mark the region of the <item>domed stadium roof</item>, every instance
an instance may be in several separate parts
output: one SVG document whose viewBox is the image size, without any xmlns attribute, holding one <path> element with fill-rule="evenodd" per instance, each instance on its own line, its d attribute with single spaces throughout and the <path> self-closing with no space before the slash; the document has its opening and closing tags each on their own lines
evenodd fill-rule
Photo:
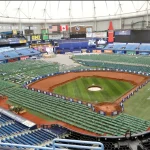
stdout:
<svg viewBox="0 0 150 150">
<path fill-rule="evenodd" d="M 21 22 L 44 22 L 45 20 L 48 22 L 67 22 L 71 20 L 73 22 L 77 21 L 81 21 L 94 20 L 94 19 L 99 20 L 111 19 L 123 17 L 135 16 L 142 15 L 146 15 L 147 11 L 147 7 L 148 9 L 150 3 L 147 1 L 0 1 L 0 22 L 18 22 L 19 17 Z"/>
</svg>

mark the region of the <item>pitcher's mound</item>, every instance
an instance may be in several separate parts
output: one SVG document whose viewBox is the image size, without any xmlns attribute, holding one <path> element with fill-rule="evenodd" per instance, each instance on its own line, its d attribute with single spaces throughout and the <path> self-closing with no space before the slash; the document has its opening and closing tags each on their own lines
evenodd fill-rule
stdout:
<svg viewBox="0 0 150 150">
<path fill-rule="evenodd" d="M 101 87 L 97 86 L 90 86 L 89 88 L 88 86 L 88 91 L 101 91 L 103 89 Z"/>
</svg>

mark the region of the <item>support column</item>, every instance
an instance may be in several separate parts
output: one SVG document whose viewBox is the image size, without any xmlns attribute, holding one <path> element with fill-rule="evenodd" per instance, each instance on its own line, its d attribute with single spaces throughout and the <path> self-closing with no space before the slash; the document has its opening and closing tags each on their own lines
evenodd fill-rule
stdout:
<svg viewBox="0 0 150 150">
<path fill-rule="evenodd" d="M 149 19 L 148 16 L 149 18 L 148 14 L 148 10 L 149 2 L 147 0 L 147 28 L 149 24 Z"/>
<path fill-rule="evenodd" d="M 120 8 L 120 29 L 122 29 L 122 24 L 121 11 L 121 4 L 119 4 Z"/>
<path fill-rule="evenodd" d="M 21 29 L 21 25 L 20 12 L 20 8 L 18 8 L 19 14 L 19 31 L 23 30 Z"/>
<path fill-rule="evenodd" d="M 72 32 L 71 27 L 72 26 L 71 21 L 71 2 L 70 0 L 69 10 L 69 14 L 70 20 L 69 21 L 70 25 L 70 29 L 69 32 Z"/>
<path fill-rule="evenodd" d="M 94 30 L 97 31 L 97 27 L 96 14 L 96 9 L 94 1 L 93 0 L 94 13 Z"/>
<path fill-rule="evenodd" d="M 45 27 L 47 33 L 47 29 L 46 16 L 46 9 L 44 9 L 45 17 Z"/>
</svg>

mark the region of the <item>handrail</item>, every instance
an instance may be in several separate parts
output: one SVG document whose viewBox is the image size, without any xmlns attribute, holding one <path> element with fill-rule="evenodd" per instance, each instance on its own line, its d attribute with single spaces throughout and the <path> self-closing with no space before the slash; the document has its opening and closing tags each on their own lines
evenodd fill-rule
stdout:
<svg viewBox="0 0 150 150">
<path fill-rule="evenodd" d="M 53 148 L 47 147 L 38 146 L 26 145 L 20 144 L 6 143 L 0 143 L 0 145 L 7 146 L 14 146 L 19 147 L 30 148 L 34 148 L 46 150 L 53 150 Z M 56 150 L 57 150 L 57 149 L 56 148 Z"/>
<path fill-rule="evenodd" d="M 25 145 L 21 144 L 5 143 L 0 143 L 1 146 L 12 146 L 28 148 L 32 148 L 46 150 L 58 150 L 63 149 L 62 147 L 72 148 L 87 149 L 100 150 L 104 150 L 104 146 L 103 144 L 99 142 L 89 141 L 71 140 L 67 139 L 66 139 L 54 139 L 52 142 L 52 147 L 45 147 L 39 146 Z M 89 144 L 94 145 L 94 147 L 92 146 L 76 145 L 72 145 L 67 143 L 85 144 Z M 65 144 L 60 144 L 55 142 L 68 142 Z M 56 147 L 60 147 L 61 148 L 56 148 Z M 96 144 L 97 146 L 97 147 L 95 146 Z"/>
<path fill-rule="evenodd" d="M 55 139 L 52 141 L 53 145 L 53 149 L 55 150 L 55 146 L 61 147 L 62 146 L 63 147 L 64 146 L 68 148 L 76 148 L 87 149 L 104 150 L 104 145 L 103 144 L 99 142 L 89 141 L 74 140 L 64 139 Z M 60 142 L 74 143 L 79 144 L 86 144 L 97 145 L 97 147 L 88 146 L 74 145 L 66 144 L 62 144 L 56 143 L 57 141 Z"/>
</svg>

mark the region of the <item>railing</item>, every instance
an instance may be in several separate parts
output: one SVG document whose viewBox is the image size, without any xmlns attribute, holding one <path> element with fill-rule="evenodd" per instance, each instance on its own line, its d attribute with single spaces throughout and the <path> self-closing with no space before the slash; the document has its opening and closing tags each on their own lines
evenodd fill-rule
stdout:
<svg viewBox="0 0 150 150">
<path fill-rule="evenodd" d="M 31 148 L 43 150 L 59 150 L 64 148 L 62 147 L 68 148 L 72 148 L 85 149 L 100 150 L 104 150 L 104 146 L 103 144 L 99 142 L 87 141 L 74 140 L 62 139 L 54 139 L 52 142 L 52 147 L 46 147 L 36 146 L 26 145 L 20 144 L 4 143 L 0 143 L 1 146 L 12 146 L 22 148 Z M 90 144 L 95 146 L 83 146 L 85 145 L 84 144 Z M 67 142 L 66 144 L 58 143 L 56 142 Z M 74 143 L 75 145 L 67 144 L 69 143 Z M 76 144 L 80 144 L 80 145 L 78 145 Z M 81 144 L 83 144 L 83 145 L 82 146 Z M 55 148 L 58 147 L 60 148 Z"/>
</svg>

